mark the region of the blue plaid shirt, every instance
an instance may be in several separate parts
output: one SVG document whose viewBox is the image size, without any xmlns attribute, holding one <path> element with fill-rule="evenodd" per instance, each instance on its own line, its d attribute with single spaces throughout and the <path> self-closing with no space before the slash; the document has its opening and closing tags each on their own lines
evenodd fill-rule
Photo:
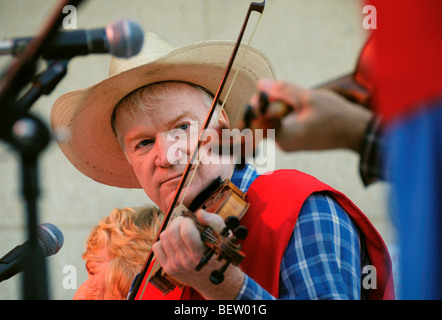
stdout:
<svg viewBox="0 0 442 320">
<path fill-rule="evenodd" d="M 280 299 L 361 299 L 361 245 L 358 229 L 343 208 L 325 192 L 311 194 L 304 203 L 299 214 L 298 219 L 282 260 L 280 270 Z M 252 279 L 246 275 L 242 288 L 236 300 L 271 300 L 276 298 L 261 287 Z M 258 174 L 252 166 L 248 165 L 240 170 L 235 170 L 231 180 L 236 185 L 245 193 Z"/>
</svg>

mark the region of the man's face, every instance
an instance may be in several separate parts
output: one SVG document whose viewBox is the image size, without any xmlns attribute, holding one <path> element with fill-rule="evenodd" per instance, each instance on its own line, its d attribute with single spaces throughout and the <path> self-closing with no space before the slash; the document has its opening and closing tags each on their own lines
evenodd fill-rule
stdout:
<svg viewBox="0 0 442 320">
<path fill-rule="evenodd" d="M 204 103 L 200 92 L 195 88 L 186 84 L 178 83 L 169 83 L 168 86 L 174 90 L 173 94 L 167 95 L 155 100 L 146 110 L 138 111 L 130 117 L 126 117 L 117 111 L 115 122 L 119 137 L 123 140 L 125 153 L 143 189 L 150 199 L 158 205 L 163 212 L 167 212 L 192 152 L 197 144 L 199 132 L 203 125 L 209 109 Z M 184 205 L 188 206 L 194 198 L 218 176 L 224 179 L 232 177 L 233 168 L 230 159 L 211 154 L 211 160 L 201 162 L 189 187 L 188 183 L 194 171 L 195 165 L 191 170 L 181 193 L 181 197 L 185 194 Z M 221 113 L 218 126 L 229 127 L 225 116 Z M 217 157 L 217 161 L 213 160 Z"/>
</svg>

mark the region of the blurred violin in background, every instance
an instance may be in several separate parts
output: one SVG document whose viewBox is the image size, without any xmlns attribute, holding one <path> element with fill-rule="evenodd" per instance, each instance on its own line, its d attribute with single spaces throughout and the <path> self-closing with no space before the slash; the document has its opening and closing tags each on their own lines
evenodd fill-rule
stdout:
<svg viewBox="0 0 442 320">
<path fill-rule="evenodd" d="M 290 113 L 295 112 L 296 108 L 288 105 L 281 101 L 269 101 L 266 93 L 260 92 L 256 102 L 256 108 L 252 108 L 251 105 L 246 106 L 243 119 L 238 126 L 241 133 L 235 135 L 231 134 L 227 137 L 221 137 L 219 152 L 230 152 L 230 154 L 242 158 L 235 161 L 239 168 L 245 166 L 245 157 L 255 157 L 256 153 L 256 147 L 261 140 L 266 137 L 266 129 L 275 129 L 277 133 L 281 125 L 281 120 Z M 325 89 L 333 91 L 350 102 L 360 105 L 367 109 L 371 110 L 371 94 L 373 90 L 373 82 L 371 70 L 373 55 L 373 39 L 371 36 L 364 45 L 359 55 L 357 63 L 354 71 L 316 86 L 312 89 Z M 259 128 L 255 127 L 253 122 L 256 118 L 265 116 L 265 123 L 261 123 Z M 260 137 L 255 135 L 255 129 L 264 129 L 264 134 Z M 252 129 L 248 131 L 244 129 Z"/>
</svg>

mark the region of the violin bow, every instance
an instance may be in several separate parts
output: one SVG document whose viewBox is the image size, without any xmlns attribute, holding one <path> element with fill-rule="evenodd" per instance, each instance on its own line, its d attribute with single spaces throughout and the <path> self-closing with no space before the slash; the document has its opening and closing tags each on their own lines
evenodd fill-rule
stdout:
<svg viewBox="0 0 442 320">
<path fill-rule="evenodd" d="M 199 149 L 203 141 L 202 138 L 204 131 L 208 128 L 220 99 L 221 93 L 228 78 L 237 54 L 251 14 L 254 11 L 260 14 L 259 19 L 251 36 L 246 49 L 250 46 L 251 41 L 258 25 L 265 7 L 266 0 L 261 1 L 263 2 L 254 2 L 250 3 L 246 16 L 224 73 L 217 91 L 215 95 L 207 116 L 198 138 L 198 142 L 189 160 L 181 178 L 173 199 L 165 216 L 159 231 L 154 242 L 157 242 L 161 233 L 165 230 L 171 218 L 180 196 L 186 180 L 190 172 L 191 168 L 197 157 Z M 152 249 L 151 249 L 142 270 L 133 285 L 132 290 L 128 299 L 133 300 L 137 298 L 141 299 L 146 289 L 152 274 L 146 274 L 153 260 L 154 255 Z M 233 78 L 223 103 L 218 114 L 221 112 L 227 99 L 228 94 L 233 86 L 237 74 L 241 67 L 240 63 Z M 242 54 L 244 59 L 246 51 Z"/>
</svg>

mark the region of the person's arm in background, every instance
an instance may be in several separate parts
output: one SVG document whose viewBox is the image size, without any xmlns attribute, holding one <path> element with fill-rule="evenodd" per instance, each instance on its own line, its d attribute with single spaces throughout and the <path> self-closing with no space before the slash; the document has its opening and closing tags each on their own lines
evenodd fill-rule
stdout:
<svg viewBox="0 0 442 320">
<path fill-rule="evenodd" d="M 325 89 L 306 89 L 296 85 L 281 81 L 262 79 L 257 84 L 259 92 L 266 94 L 270 106 L 264 115 L 260 113 L 259 98 L 258 94 L 251 98 L 250 103 L 254 116 L 250 123 L 251 129 L 261 128 L 265 129 L 274 128 L 276 114 L 272 106 L 275 102 L 283 102 L 289 109 L 288 113 L 278 122 L 276 133 L 276 143 L 283 151 L 290 152 L 304 150 L 349 149 L 360 154 L 360 169 L 361 177 L 365 185 L 383 178 L 379 154 L 381 138 L 381 128 L 380 119 L 374 116 L 372 112 L 364 107 L 349 101 L 331 90 Z"/>
</svg>

